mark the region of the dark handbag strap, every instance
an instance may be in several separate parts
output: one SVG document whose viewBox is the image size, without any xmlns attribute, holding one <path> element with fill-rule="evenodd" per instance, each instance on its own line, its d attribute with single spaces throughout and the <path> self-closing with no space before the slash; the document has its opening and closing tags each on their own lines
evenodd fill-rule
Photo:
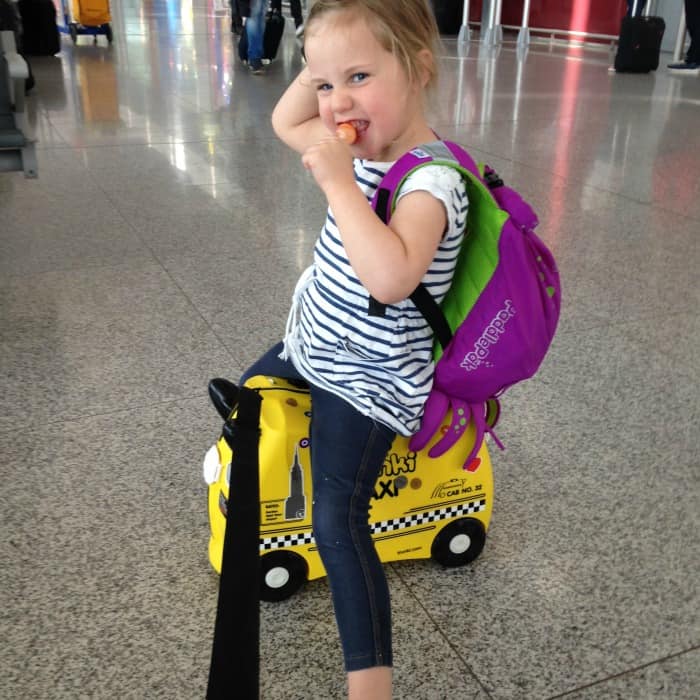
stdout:
<svg viewBox="0 0 700 700">
<path fill-rule="evenodd" d="M 232 457 L 227 512 L 217 610 L 206 700 L 258 700 L 260 663 L 259 650 L 260 606 L 259 590 L 260 570 L 259 538 L 260 526 L 259 448 L 261 396 L 259 392 L 243 386 L 240 390 L 235 418 L 225 421 L 223 434 L 232 451 Z"/>
</svg>

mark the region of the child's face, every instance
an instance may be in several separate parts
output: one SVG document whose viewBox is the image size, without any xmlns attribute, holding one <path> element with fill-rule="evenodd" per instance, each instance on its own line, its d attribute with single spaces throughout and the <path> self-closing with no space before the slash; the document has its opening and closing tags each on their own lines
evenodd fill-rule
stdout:
<svg viewBox="0 0 700 700">
<path fill-rule="evenodd" d="M 320 118 L 330 132 L 334 134 L 338 124 L 350 121 L 357 130 L 357 139 L 351 148 L 354 156 L 381 161 L 392 161 L 417 144 L 425 141 L 426 126 L 420 94 L 422 88 L 416 81 L 410 82 L 405 71 L 396 57 L 381 46 L 363 19 L 335 13 L 315 21 L 305 37 L 305 52 L 312 84 L 317 92 Z"/>
</svg>

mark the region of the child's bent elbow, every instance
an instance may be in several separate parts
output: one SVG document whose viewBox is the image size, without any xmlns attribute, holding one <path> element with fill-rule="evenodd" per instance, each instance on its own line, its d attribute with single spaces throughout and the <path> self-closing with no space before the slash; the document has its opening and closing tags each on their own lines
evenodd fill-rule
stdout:
<svg viewBox="0 0 700 700">
<path fill-rule="evenodd" d="M 407 291 L 405 289 L 397 287 L 396 285 L 386 284 L 388 285 L 376 285 L 370 292 L 371 297 L 380 304 L 387 306 L 397 304 L 409 297 L 413 290 L 413 288 Z"/>
<path fill-rule="evenodd" d="M 276 108 L 272 113 L 271 118 L 271 125 L 273 130 L 277 137 L 284 141 L 284 125 Z"/>
</svg>

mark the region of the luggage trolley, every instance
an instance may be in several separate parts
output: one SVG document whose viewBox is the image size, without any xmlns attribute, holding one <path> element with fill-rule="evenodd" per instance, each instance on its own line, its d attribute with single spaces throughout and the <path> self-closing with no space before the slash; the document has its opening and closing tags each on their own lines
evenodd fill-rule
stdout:
<svg viewBox="0 0 700 700">
<path fill-rule="evenodd" d="M 109 0 L 62 0 L 63 13 L 65 19 L 64 26 L 59 28 L 62 32 L 70 34 L 72 40 L 75 45 L 79 35 L 90 35 L 94 37 L 94 43 L 97 43 L 97 35 L 105 35 L 109 44 L 113 42 L 113 37 L 109 4 Z"/>
</svg>

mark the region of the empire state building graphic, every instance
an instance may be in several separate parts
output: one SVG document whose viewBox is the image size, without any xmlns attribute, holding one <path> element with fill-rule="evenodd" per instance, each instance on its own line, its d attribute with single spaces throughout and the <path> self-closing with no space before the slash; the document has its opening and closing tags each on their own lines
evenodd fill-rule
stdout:
<svg viewBox="0 0 700 700">
<path fill-rule="evenodd" d="M 298 444 L 295 448 L 293 463 L 290 468 L 290 480 L 289 497 L 285 499 L 284 514 L 285 520 L 296 520 L 305 518 L 306 502 L 303 486 L 303 471 L 298 458 Z"/>
</svg>

